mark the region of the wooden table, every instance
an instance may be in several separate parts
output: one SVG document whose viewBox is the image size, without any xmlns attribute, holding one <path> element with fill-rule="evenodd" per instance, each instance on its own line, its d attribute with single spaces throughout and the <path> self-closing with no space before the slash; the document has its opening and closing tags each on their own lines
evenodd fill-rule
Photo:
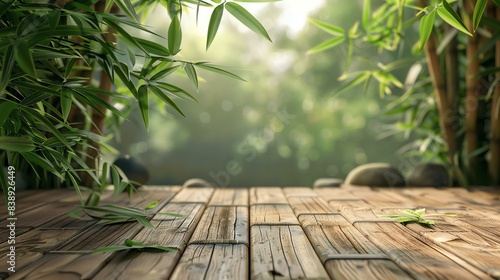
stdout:
<svg viewBox="0 0 500 280">
<path fill-rule="evenodd" d="M 302 187 L 257 187 L 248 189 L 157 187 L 150 186 L 142 190 L 130 201 L 124 196 L 113 202 L 112 193 L 105 193 L 102 202 L 141 207 L 154 200 L 161 201 L 155 211 L 177 213 L 183 217 L 155 216 L 150 220 L 155 229 L 148 229 L 135 222 L 116 225 L 101 225 L 90 219 L 76 220 L 65 215 L 79 203 L 74 191 L 60 190 L 18 192 L 16 198 L 16 270 L 8 279 L 257 279 L 482 279 L 500 279 L 500 192 L 481 190 L 468 191 L 463 189 L 409 188 L 394 189 L 361 187 L 324 188 L 314 189 Z M 404 225 L 379 217 L 384 214 L 396 213 L 398 209 L 426 207 L 428 213 L 454 213 L 459 216 L 436 218 L 436 225 L 430 228 L 415 224 Z M 127 251 L 108 253 L 89 253 L 98 247 L 122 244 L 128 238 L 147 244 L 168 246 L 178 249 L 170 252 Z M 1 232 L 0 278 L 9 276 L 7 261 L 10 246 L 6 240 L 10 230 L 2 225 Z M 5 203 L 2 199 L 0 216 L 8 224 Z"/>
</svg>

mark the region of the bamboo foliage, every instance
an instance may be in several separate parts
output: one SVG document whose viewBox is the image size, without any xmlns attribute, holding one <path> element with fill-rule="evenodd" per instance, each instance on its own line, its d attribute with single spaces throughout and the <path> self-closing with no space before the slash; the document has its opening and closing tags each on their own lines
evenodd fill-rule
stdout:
<svg viewBox="0 0 500 280">
<path fill-rule="evenodd" d="M 402 129 L 406 132 L 420 131 L 419 137 L 415 144 L 424 159 L 433 160 L 440 159 L 449 166 L 457 181 L 463 185 L 484 183 L 483 178 L 489 177 L 489 183 L 498 185 L 500 180 L 500 106 L 499 102 L 500 60 L 500 20 L 499 11 L 500 1 L 495 0 L 429 1 L 425 0 L 409 1 L 385 1 L 376 8 L 370 0 L 365 0 L 365 7 L 372 7 L 371 13 L 365 9 L 361 16 L 363 31 L 350 40 L 359 40 L 380 49 L 390 52 L 394 51 L 394 44 L 403 45 L 406 28 L 411 27 L 413 22 L 418 21 L 420 27 L 419 40 L 413 48 L 415 57 L 406 68 L 408 72 L 407 79 L 415 75 L 414 68 L 421 63 L 419 59 L 422 50 L 425 56 L 428 72 L 420 72 L 417 81 L 404 86 L 401 97 L 393 104 L 399 104 L 401 108 L 391 108 L 388 113 L 410 116 L 409 121 Z M 352 73 L 347 72 L 338 79 L 346 82 L 339 89 L 345 90 L 369 80 L 372 76 L 364 74 L 371 71 L 355 69 Z M 424 104 L 415 93 L 434 92 L 436 119 L 416 104 Z M 324 51 L 340 44 L 343 35 L 330 32 L 334 38 L 312 49 L 311 52 Z M 311 21 L 325 31 L 342 29 L 337 26 L 323 22 Z M 390 69 L 388 74 L 400 72 L 404 67 Z M 483 162 L 488 162 L 488 174 L 484 173 Z M 405 18 L 396 26 L 392 25 L 396 19 Z M 417 17 L 409 16 L 407 11 L 416 12 Z M 404 59 L 391 64 L 404 64 Z M 399 83 L 394 81 L 388 84 L 393 87 Z M 494 9 L 495 13 L 487 12 L 487 8 Z M 382 60 L 373 62 L 378 65 L 383 64 Z M 425 82 L 427 73 L 431 83 Z"/>
</svg>

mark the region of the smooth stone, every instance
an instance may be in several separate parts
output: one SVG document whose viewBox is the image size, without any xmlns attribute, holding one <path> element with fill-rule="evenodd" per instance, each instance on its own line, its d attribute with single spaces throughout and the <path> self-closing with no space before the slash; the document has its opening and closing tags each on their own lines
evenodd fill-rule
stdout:
<svg viewBox="0 0 500 280">
<path fill-rule="evenodd" d="M 422 164 L 415 167 L 408 180 L 408 185 L 412 186 L 435 187 L 440 187 L 449 186 L 449 175 L 448 171 L 445 166 L 441 164 L 431 163 Z"/>
<path fill-rule="evenodd" d="M 313 188 L 330 187 L 338 187 L 344 182 L 342 179 L 336 178 L 319 178 L 315 180 L 313 184 Z"/>
<path fill-rule="evenodd" d="M 198 178 L 193 178 L 186 180 L 183 185 L 183 187 L 188 188 L 197 188 L 212 187 L 212 185 L 205 180 Z"/>
<path fill-rule="evenodd" d="M 345 185 L 373 186 L 376 187 L 392 187 L 405 186 L 405 180 L 403 176 L 400 171 L 396 168 L 386 163 L 370 163 L 361 165 L 353 169 L 348 175 L 345 181 Z"/>
<path fill-rule="evenodd" d="M 146 185 L 149 180 L 149 173 L 144 164 L 137 158 L 126 155 L 127 156 L 117 158 L 113 164 L 121 169 L 133 185 L 139 186 Z"/>
</svg>

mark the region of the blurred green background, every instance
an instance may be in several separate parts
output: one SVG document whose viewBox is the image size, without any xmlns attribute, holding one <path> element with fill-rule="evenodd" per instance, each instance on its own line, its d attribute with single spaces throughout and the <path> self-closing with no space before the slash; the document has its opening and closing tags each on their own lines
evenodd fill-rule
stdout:
<svg viewBox="0 0 500 280">
<path fill-rule="evenodd" d="M 124 122 L 118 135 L 114 134 L 110 143 L 121 153 L 138 157 L 147 166 L 151 176 L 150 184 L 163 185 L 178 185 L 190 178 L 201 178 L 221 187 L 260 186 L 311 186 L 314 180 L 321 177 L 345 178 L 346 174 L 357 165 L 370 162 L 388 162 L 404 170 L 405 163 L 397 151 L 409 141 L 397 136 L 383 137 L 390 134 L 390 124 L 395 121 L 384 115 L 384 109 L 391 97 L 381 99 L 376 88 L 363 95 L 362 88 L 335 94 L 339 87 L 338 77 L 342 74 L 347 50 L 343 47 L 307 56 L 307 51 L 328 37 L 306 20 L 313 18 L 328 22 L 337 22 L 348 29 L 358 17 L 362 6 L 362 0 L 348 1 L 338 0 L 312 1 L 287 0 L 268 4 L 246 4 L 245 7 L 257 17 L 267 29 L 273 40 L 272 44 L 263 40 L 229 17 L 224 18 L 218 34 L 209 51 L 205 51 L 206 26 L 210 15 L 201 13 L 199 21 L 204 23 L 196 26 L 195 11 L 183 14 L 183 46 L 188 46 L 183 52 L 184 58 L 190 60 L 206 60 L 218 65 L 225 66 L 248 81 L 244 82 L 207 72 L 199 73 L 204 80 L 195 96 L 200 102 L 178 101 L 187 118 L 182 117 L 169 108 L 152 107 L 150 129 L 146 132 L 137 108 L 133 108 L 128 120 Z M 169 17 L 159 9 L 148 17 L 147 24 L 160 34 L 166 36 Z M 177 83 L 196 92 L 186 77 L 175 75 Z M 375 57 L 380 55 L 376 53 L 363 53 Z"/>
</svg>

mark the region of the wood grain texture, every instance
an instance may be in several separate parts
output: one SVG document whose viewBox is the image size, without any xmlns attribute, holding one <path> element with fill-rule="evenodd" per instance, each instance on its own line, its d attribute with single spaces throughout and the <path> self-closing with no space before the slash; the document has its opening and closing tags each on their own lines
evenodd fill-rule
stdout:
<svg viewBox="0 0 500 280">
<path fill-rule="evenodd" d="M 249 193 L 248 189 L 236 189 L 232 188 L 224 189 L 218 188 L 220 189 L 216 189 L 210 201 L 209 205 L 212 206 L 248 206 L 249 202 Z"/>
<path fill-rule="evenodd" d="M 208 188 L 184 188 L 176 194 L 174 198 L 170 201 L 172 202 L 181 203 L 202 203 L 206 204 L 209 202 L 214 191 L 214 188 L 210 188 L 206 187 Z"/>
<path fill-rule="evenodd" d="M 81 254 L 59 253 L 48 253 L 34 262 L 13 274 L 8 278 L 9 280 L 26 279 L 48 279 L 61 280 L 84 279 L 91 279 L 103 266 L 110 257 L 111 253 L 93 254 Z"/>
<path fill-rule="evenodd" d="M 298 225 L 299 223 L 293 212 L 292 208 L 288 205 L 252 205 L 250 208 L 250 226 L 259 225 L 271 224 L 278 225 L 282 224 L 291 225 Z"/>
<path fill-rule="evenodd" d="M 251 228 L 251 259 L 250 263 L 251 267 L 251 279 L 273 279 L 277 278 L 300 279 L 330 279 L 321 262 L 305 234 L 299 226 L 255 226 Z"/>
<path fill-rule="evenodd" d="M 393 262 L 389 260 L 330 260 L 326 262 L 325 266 L 331 278 L 340 280 L 359 279 L 368 280 L 372 279 L 385 280 L 399 280 L 414 279 Z"/>
<path fill-rule="evenodd" d="M 242 243 L 248 246 L 249 242 L 248 232 L 249 224 L 248 217 L 249 215 L 247 207 L 215 206 L 216 207 L 211 206 L 206 209 L 203 214 L 189 243 Z"/>
<path fill-rule="evenodd" d="M 308 197 L 290 197 L 288 198 L 290 206 L 291 206 L 296 216 L 300 216 L 301 214 L 320 213 L 332 213 L 334 212 L 326 202 L 322 198 L 315 196 Z"/>
<path fill-rule="evenodd" d="M 247 246 L 240 244 L 191 244 L 186 249 L 175 269 L 172 275 L 171 279 L 219 279 L 224 280 L 243 279 L 248 279 L 249 271 L 248 267 L 249 259 L 249 255 Z"/>
<path fill-rule="evenodd" d="M 289 204 L 281 188 L 277 187 L 254 187 L 250 189 L 250 205 L 263 204 Z"/>
<path fill-rule="evenodd" d="M 485 273 L 473 268 L 458 257 L 451 255 L 434 244 L 427 242 L 411 233 L 412 231 L 397 223 L 356 222 L 355 227 L 367 236 L 370 241 L 378 247 L 401 267 L 407 271 L 411 276 L 416 278 L 437 279 L 478 279 L 489 279 Z M 369 209 L 364 209 L 360 210 L 347 210 L 342 212 L 343 216 L 347 217 L 349 221 L 363 221 L 376 220 L 378 216 Z"/>
<path fill-rule="evenodd" d="M 151 244 L 165 246 L 184 250 L 184 249 L 196 227 L 203 213 L 204 205 L 200 203 L 169 203 L 159 211 L 162 212 L 182 215 L 182 217 L 177 217 L 167 216 L 160 214 L 155 215 L 151 221 L 155 229 L 143 228 L 133 239 L 146 244 Z"/>
<path fill-rule="evenodd" d="M 134 280 L 138 279 L 145 280 L 153 280 L 168 279 L 175 267 L 181 255 L 181 251 L 175 250 L 177 251 L 165 252 L 140 252 L 136 251 L 122 252 L 119 253 L 94 276 L 93 279 L 113 279 Z"/>
</svg>

